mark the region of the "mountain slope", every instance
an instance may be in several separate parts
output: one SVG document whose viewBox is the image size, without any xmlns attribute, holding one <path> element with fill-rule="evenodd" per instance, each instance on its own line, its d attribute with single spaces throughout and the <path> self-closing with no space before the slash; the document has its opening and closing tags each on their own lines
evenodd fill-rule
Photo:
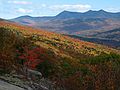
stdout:
<svg viewBox="0 0 120 90">
<path fill-rule="evenodd" d="M 59 34 L 38 29 L 34 29 L 30 27 L 20 25 L 6 21 L 0 21 L 0 42 L 0 55 L 0 75 L 4 75 L 4 73 L 10 74 L 10 77 L 12 73 L 16 74 L 20 74 L 20 78 L 23 79 L 24 82 L 29 81 L 30 83 L 32 79 L 36 83 L 29 86 L 35 86 L 40 84 L 39 80 L 40 76 L 39 78 L 33 76 L 31 79 L 26 79 L 29 73 L 25 74 L 26 68 L 29 69 L 36 70 L 42 73 L 43 77 L 46 78 L 51 81 L 55 85 L 60 88 L 54 89 L 57 90 L 84 90 L 93 89 L 108 90 L 112 88 L 116 89 L 120 88 L 119 82 L 120 82 L 119 76 L 120 72 L 119 65 L 120 67 L 120 52 L 114 49 L 104 46 L 76 39 L 70 38 L 70 37 Z M 21 78 L 21 73 L 25 77 Z M 24 85 L 24 83 L 21 84 Z M 112 86 L 111 84 L 112 81 Z"/>
<path fill-rule="evenodd" d="M 102 36 L 98 34 L 98 35 L 95 36 L 91 36 L 91 37 L 81 37 L 81 36 L 76 36 L 76 35 L 67 35 L 73 38 L 79 39 L 84 41 L 93 42 L 94 43 L 105 45 L 113 48 L 119 49 L 120 46 L 119 38 L 117 39 L 116 36 L 113 35 L 110 36 L 114 38 L 111 39 L 103 36 L 107 36 L 107 34 L 103 34 Z M 113 36 L 114 36 L 114 37 Z"/>
<path fill-rule="evenodd" d="M 80 37 L 79 35 L 78 38 L 82 39 L 82 40 L 86 40 L 91 42 L 99 43 L 99 44 L 103 44 L 104 45 L 110 46 L 115 48 L 119 48 L 120 47 L 120 28 L 114 29 L 113 30 L 105 31 L 103 32 L 94 33 L 95 33 L 86 37 Z M 74 38 L 75 36 L 73 36 Z M 76 37 L 77 37 L 77 36 Z"/>
<path fill-rule="evenodd" d="M 72 48 L 73 47 L 74 49 L 74 47 L 78 49 L 80 48 L 82 52 L 82 48 L 84 51 L 84 45 L 88 45 L 86 47 L 94 48 L 101 47 L 102 47 L 102 46 L 94 44 L 89 42 L 85 42 L 80 40 L 80 41 L 66 36 L 54 33 L 55 32 L 50 32 L 38 29 L 34 29 L 30 27 L 19 25 L 18 24 L 5 21 L 1 21 L 0 24 L 0 26 L 5 26 L 15 28 L 19 31 L 20 29 L 20 32 L 24 33 L 26 35 L 32 35 L 37 34 L 40 36 L 38 37 L 43 36 L 41 38 L 45 39 L 44 38 L 46 39 L 44 40 L 43 41 L 47 40 L 45 41 L 49 41 L 55 43 L 56 43 L 56 47 L 58 48 L 57 44 L 58 46 L 59 44 L 63 45 L 61 44 L 65 45 L 63 44 L 68 45 L 64 47 L 70 46 Z M 50 43 L 45 43 L 48 44 L 52 44 Z M 89 55 L 89 52 L 85 52 L 88 53 Z"/>
<path fill-rule="evenodd" d="M 120 28 L 116 28 L 118 29 L 115 29 L 104 32 L 93 35 L 94 37 L 107 39 L 112 40 L 120 41 L 120 35 L 119 37 L 120 33 Z"/>
</svg>

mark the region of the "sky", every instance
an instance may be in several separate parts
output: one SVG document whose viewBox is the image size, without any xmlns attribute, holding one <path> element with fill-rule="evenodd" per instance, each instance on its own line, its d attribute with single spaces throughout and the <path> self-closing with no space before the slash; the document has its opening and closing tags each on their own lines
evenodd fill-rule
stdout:
<svg viewBox="0 0 120 90">
<path fill-rule="evenodd" d="M 25 15 L 28 15 L 36 17 L 43 16 L 54 16 L 61 12 L 65 10 L 69 11 L 78 12 L 85 12 L 89 10 L 98 10 L 103 9 L 107 11 L 114 12 L 120 12 L 120 0 L 0 0 L 0 18 L 9 19 Z"/>
</svg>

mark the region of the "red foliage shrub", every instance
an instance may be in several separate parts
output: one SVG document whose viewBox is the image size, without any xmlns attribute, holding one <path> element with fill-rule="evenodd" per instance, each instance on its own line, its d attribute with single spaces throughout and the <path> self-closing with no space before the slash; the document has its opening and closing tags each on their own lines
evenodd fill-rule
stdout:
<svg viewBox="0 0 120 90">
<path fill-rule="evenodd" d="M 27 47 L 23 47 L 23 52 L 19 52 L 18 50 L 19 56 L 18 58 L 21 60 L 23 60 L 24 63 L 22 64 L 25 66 L 32 69 L 35 69 L 36 65 L 37 65 L 44 61 L 44 54 L 45 56 L 43 48 L 38 47 L 34 48 L 31 49 L 26 46 Z"/>
</svg>

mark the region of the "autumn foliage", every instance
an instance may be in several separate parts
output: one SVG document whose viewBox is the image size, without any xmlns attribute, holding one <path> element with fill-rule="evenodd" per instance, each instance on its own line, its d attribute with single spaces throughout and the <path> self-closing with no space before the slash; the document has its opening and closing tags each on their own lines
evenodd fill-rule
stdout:
<svg viewBox="0 0 120 90">
<path fill-rule="evenodd" d="M 22 50 L 22 52 L 18 51 L 17 50 L 18 54 L 18 59 L 21 60 L 22 63 L 20 63 L 27 67 L 32 69 L 36 69 L 34 68 L 39 64 L 44 61 L 44 57 L 43 59 L 44 55 L 44 50 L 43 49 L 39 47 L 34 47 L 36 48 L 29 49 L 29 47 L 23 47 Z"/>
<path fill-rule="evenodd" d="M 78 40 L 62 35 L 51 32 L 43 31 L 44 30 L 39 30 L 28 27 L 26 27 L 11 23 L 2 21 L 0 24 L 0 73 L 9 73 L 15 70 L 19 73 L 19 70 L 24 69 L 24 67 L 40 71 L 44 77 L 48 78 L 52 81 L 63 90 L 119 90 L 120 86 L 120 55 L 119 51 L 116 50 L 108 47 L 95 44 Z"/>
</svg>

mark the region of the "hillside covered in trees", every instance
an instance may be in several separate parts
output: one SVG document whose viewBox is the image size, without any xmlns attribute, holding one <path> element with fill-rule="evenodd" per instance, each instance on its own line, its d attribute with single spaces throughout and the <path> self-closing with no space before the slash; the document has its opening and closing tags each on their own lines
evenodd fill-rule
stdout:
<svg viewBox="0 0 120 90">
<path fill-rule="evenodd" d="M 25 76 L 25 77 L 21 79 L 28 80 L 27 76 L 27 72 L 24 71 L 29 69 L 41 72 L 43 77 L 48 79 L 54 84 L 56 88 L 53 90 L 119 90 L 120 86 L 120 54 L 117 50 L 100 45 L 71 38 L 70 37 L 55 33 L 42 30 L 34 29 L 33 28 L 19 25 L 7 21 L 1 20 L 0 23 L 0 76 L 4 76 L 7 74 L 12 75 L 13 73 L 17 75 L 21 75 Z M 34 81 L 34 77 L 32 80 Z"/>
</svg>

